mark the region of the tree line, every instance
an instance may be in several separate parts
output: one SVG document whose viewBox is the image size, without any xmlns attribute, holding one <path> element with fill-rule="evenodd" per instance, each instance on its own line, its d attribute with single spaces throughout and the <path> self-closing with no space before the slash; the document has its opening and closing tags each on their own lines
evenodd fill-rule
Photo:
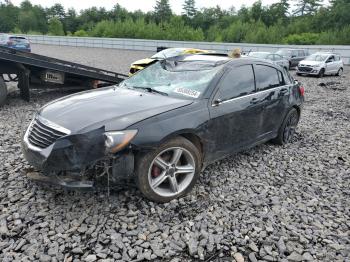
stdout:
<svg viewBox="0 0 350 262">
<path fill-rule="evenodd" d="M 39 5 L 34 5 L 28 0 L 23 1 L 19 6 L 14 6 L 10 0 L 0 0 L 0 32 L 78 36 L 155 39 L 202 41 L 286 44 L 350 44 L 350 0 L 330 0 L 328 5 L 324 4 L 323 0 L 282 0 L 270 5 L 263 5 L 260 0 L 256 1 L 252 6 L 243 6 L 237 10 L 233 7 L 226 10 L 219 7 L 197 9 L 195 0 L 184 0 L 183 13 L 179 15 L 174 14 L 168 0 L 157 0 L 154 10 L 150 12 L 135 11 L 131 12 L 117 4 L 110 10 L 94 7 L 78 12 L 71 8 L 67 10 L 60 4 L 56 4 L 48 8 L 44 8 Z"/>
</svg>

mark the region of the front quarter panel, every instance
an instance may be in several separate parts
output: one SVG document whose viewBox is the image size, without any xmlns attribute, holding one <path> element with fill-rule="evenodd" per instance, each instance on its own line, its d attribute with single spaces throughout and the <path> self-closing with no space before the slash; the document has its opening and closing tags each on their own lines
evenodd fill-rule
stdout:
<svg viewBox="0 0 350 262">
<path fill-rule="evenodd" d="M 132 142 L 133 145 L 142 150 L 149 150 L 155 148 L 167 140 L 178 135 L 190 133 L 198 136 L 201 140 L 205 140 L 204 133 L 205 127 L 209 119 L 209 114 L 207 106 L 207 99 L 199 100 L 189 105 L 152 117 L 129 127 L 129 129 L 137 129 L 138 133 Z"/>
</svg>

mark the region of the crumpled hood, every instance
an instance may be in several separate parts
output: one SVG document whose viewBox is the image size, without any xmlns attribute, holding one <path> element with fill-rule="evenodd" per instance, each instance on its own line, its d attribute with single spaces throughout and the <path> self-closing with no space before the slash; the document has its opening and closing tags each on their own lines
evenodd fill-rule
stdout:
<svg viewBox="0 0 350 262">
<path fill-rule="evenodd" d="M 67 96 L 52 102 L 43 107 L 39 112 L 40 116 L 58 125 L 70 130 L 72 134 L 85 131 L 84 132 L 105 126 L 106 131 L 117 130 L 122 130 L 133 124 L 153 116 L 181 107 L 191 104 L 192 100 L 186 100 L 133 90 L 115 87 L 108 87 Z"/>
<path fill-rule="evenodd" d="M 138 60 L 133 63 L 132 65 L 146 65 L 150 64 L 156 60 L 156 59 L 149 58 L 145 58 L 145 59 Z"/>
</svg>

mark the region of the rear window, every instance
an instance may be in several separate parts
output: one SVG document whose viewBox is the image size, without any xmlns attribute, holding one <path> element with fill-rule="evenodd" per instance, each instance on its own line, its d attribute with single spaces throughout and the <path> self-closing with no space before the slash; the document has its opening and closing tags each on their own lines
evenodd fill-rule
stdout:
<svg viewBox="0 0 350 262">
<path fill-rule="evenodd" d="M 22 43 L 28 43 L 29 42 L 26 38 L 22 37 L 10 37 L 9 39 L 12 41 Z"/>
</svg>

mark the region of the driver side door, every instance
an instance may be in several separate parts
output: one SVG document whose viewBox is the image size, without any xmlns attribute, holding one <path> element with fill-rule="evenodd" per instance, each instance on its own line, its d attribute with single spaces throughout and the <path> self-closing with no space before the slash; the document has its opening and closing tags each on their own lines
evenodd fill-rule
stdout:
<svg viewBox="0 0 350 262">
<path fill-rule="evenodd" d="M 256 92 L 255 81 L 253 66 L 249 64 L 234 67 L 226 72 L 219 82 L 217 90 L 209 106 L 210 119 L 207 128 L 207 143 L 210 157 L 209 161 L 217 160 L 231 153 L 243 149 L 256 142 L 257 138 L 261 133 L 263 109 L 261 100 Z"/>
</svg>

